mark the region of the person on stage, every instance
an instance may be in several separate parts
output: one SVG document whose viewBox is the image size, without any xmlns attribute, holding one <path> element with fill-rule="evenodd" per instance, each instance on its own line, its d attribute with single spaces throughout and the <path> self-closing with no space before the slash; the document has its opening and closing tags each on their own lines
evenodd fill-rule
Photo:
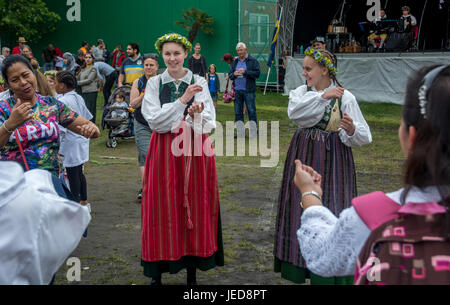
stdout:
<svg viewBox="0 0 450 305">
<path fill-rule="evenodd" d="M 322 36 L 318 36 L 309 43 L 311 43 L 311 47 L 315 49 L 322 50 L 326 50 L 326 45 L 325 38 Z"/>
<path fill-rule="evenodd" d="M 415 17 L 410 13 L 410 8 L 407 6 L 403 6 L 402 9 L 402 15 L 400 18 L 401 23 L 403 26 L 403 31 L 406 32 L 412 32 L 412 27 L 416 26 L 417 25 L 417 21 Z"/>
<path fill-rule="evenodd" d="M 351 200 L 357 195 L 355 167 L 351 148 L 371 143 L 372 139 L 370 129 L 363 116 L 354 95 L 342 87 L 336 77 L 336 59 L 330 51 L 308 48 L 305 52 L 302 75 L 306 78 L 307 83 L 290 92 L 288 110 L 288 116 L 299 128 L 293 137 L 286 158 L 281 189 L 278 202 L 278 211 L 276 225 L 274 252 L 275 259 L 274 266 L 274 272 L 281 272 L 282 277 L 296 283 L 304 283 L 307 277 L 311 277 L 311 284 L 353 284 L 353 277 L 341 278 L 324 278 L 309 272 L 300 251 L 296 233 L 300 225 L 300 218 L 304 209 L 299 205 L 303 194 L 294 186 L 295 166 L 295 159 L 299 160 L 304 164 L 310 166 L 322 176 L 323 204 L 327 207 L 336 215 L 351 204 Z"/>
<path fill-rule="evenodd" d="M 155 43 L 155 47 L 162 55 L 167 68 L 165 72 L 148 79 L 141 111 L 153 131 L 148 150 L 143 181 L 143 188 L 141 212 L 142 262 L 145 275 L 152 278 L 152 285 L 162 285 L 162 273 L 176 273 L 185 268 L 187 269 L 187 285 L 196 285 L 196 268 L 205 271 L 215 267 L 224 265 L 224 259 L 219 202 L 218 182 L 212 145 L 207 133 L 215 126 L 215 111 L 205 78 L 194 74 L 182 66 L 193 45 L 184 37 L 175 33 L 162 35 Z"/>
</svg>

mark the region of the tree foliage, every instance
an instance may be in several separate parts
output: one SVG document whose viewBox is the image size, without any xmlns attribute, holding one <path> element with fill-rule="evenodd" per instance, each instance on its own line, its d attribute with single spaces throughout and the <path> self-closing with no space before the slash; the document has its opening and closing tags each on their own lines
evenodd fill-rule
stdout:
<svg viewBox="0 0 450 305">
<path fill-rule="evenodd" d="M 193 43 L 197 35 L 199 30 L 200 30 L 209 35 L 213 35 L 213 30 L 211 26 L 215 21 L 215 19 L 202 10 L 192 7 L 188 10 L 183 10 L 182 18 L 185 20 L 181 21 L 176 21 L 175 24 L 180 25 L 189 32 L 188 36 L 188 40 Z"/>
<path fill-rule="evenodd" d="M 30 42 L 37 42 L 46 34 L 55 30 L 58 22 L 62 19 L 59 15 L 53 12 L 49 11 L 45 2 L 41 0 L 0 0 L 0 32 L 7 36 L 8 38 L 13 39 L 20 36 L 25 37 Z"/>
</svg>

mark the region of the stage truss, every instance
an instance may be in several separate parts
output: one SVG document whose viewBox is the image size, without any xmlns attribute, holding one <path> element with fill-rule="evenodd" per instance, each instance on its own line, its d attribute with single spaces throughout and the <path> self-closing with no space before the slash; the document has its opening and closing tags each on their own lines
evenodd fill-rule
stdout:
<svg viewBox="0 0 450 305">
<path fill-rule="evenodd" d="M 293 41 L 295 21 L 298 2 L 299 0 L 279 0 L 277 4 L 278 6 L 278 12 L 280 9 L 280 7 L 283 7 L 283 12 L 280 29 L 278 37 L 278 52 L 279 56 L 282 56 L 284 52 L 288 49 L 291 56 L 293 51 Z"/>
</svg>

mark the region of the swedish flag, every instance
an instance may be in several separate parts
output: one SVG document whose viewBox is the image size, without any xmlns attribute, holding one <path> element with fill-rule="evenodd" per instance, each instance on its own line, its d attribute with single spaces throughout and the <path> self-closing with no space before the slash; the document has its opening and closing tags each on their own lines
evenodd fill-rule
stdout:
<svg viewBox="0 0 450 305">
<path fill-rule="evenodd" d="M 282 9 L 281 7 L 276 23 L 274 30 L 271 42 L 271 48 L 270 46 L 271 52 L 271 53 L 269 56 L 267 63 L 268 67 L 270 68 L 274 62 L 276 46 L 277 44 L 278 34 L 280 29 L 280 25 Z"/>
</svg>

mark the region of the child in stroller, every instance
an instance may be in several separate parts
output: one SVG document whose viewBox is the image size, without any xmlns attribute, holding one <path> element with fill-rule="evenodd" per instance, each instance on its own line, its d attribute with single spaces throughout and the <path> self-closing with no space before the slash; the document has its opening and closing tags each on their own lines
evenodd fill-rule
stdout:
<svg viewBox="0 0 450 305">
<path fill-rule="evenodd" d="M 124 92 L 118 92 L 115 97 L 115 101 L 113 105 L 109 108 L 112 109 L 111 114 L 111 118 L 115 119 L 119 118 L 123 120 L 127 118 L 128 118 L 128 114 L 127 109 L 128 109 L 128 105 L 125 101 L 126 98 Z"/>
<path fill-rule="evenodd" d="M 126 139 L 134 137 L 133 113 L 129 106 L 130 88 L 126 86 L 124 86 L 114 90 L 110 97 L 108 102 L 104 109 L 102 124 L 102 128 L 106 128 L 109 129 L 108 138 L 106 142 L 107 147 L 115 148 L 117 145 L 117 136 Z"/>
</svg>

